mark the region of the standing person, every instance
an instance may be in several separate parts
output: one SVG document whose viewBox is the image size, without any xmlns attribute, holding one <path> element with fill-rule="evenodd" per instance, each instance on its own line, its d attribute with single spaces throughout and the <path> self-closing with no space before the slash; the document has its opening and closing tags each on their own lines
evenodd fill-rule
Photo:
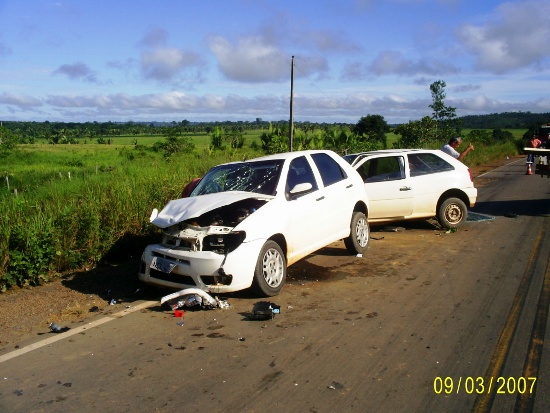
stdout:
<svg viewBox="0 0 550 413">
<path fill-rule="evenodd" d="M 459 160 L 461 160 L 472 150 L 474 150 L 474 146 L 470 143 L 464 151 L 458 152 L 458 148 L 462 143 L 462 138 L 458 136 L 450 138 L 449 142 L 442 147 L 441 150 Z"/>
<path fill-rule="evenodd" d="M 535 136 L 533 136 L 533 137 L 529 139 L 527 146 L 531 148 L 537 148 L 541 145 L 541 141 Z M 526 164 L 532 164 L 534 163 L 535 155 L 530 153 L 527 157 L 526 162 Z"/>
</svg>

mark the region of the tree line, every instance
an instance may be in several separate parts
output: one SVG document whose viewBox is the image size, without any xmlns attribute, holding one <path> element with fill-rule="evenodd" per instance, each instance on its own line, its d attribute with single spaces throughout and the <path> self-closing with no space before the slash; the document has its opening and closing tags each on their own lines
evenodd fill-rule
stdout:
<svg viewBox="0 0 550 413">
<path fill-rule="evenodd" d="M 514 138 L 512 134 L 502 129 L 528 129 L 523 138 L 534 135 L 541 125 L 550 122 L 550 113 L 512 112 L 456 117 L 456 108 L 446 105 L 445 81 L 439 80 L 430 85 L 432 102 L 429 106 L 431 114 L 409 123 L 389 126 L 382 115 L 370 114 L 360 118 L 356 124 L 294 122 L 295 149 L 328 148 L 341 152 L 387 148 L 386 134 L 392 132 L 399 136 L 393 147 L 408 148 L 423 147 L 436 143 L 445 143 L 452 135 L 460 135 L 463 129 L 471 129 L 467 137 L 488 144 Z M 0 121 L 0 156 L 5 155 L 18 144 L 34 143 L 41 139 L 53 144 L 72 144 L 82 142 L 95 142 L 99 144 L 111 144 L 114 138 L 122 136 L 157 136 L 166 138 L 166 142 L 158 143 L 154 148 L 171 151 L 187 142 L 186 135 L 204 135 L 211 138 L 211 149 L 223 149 L 227 141 L 232 148 L 239 148 L 244 144 L 243 133 L 252 130 L 264 130 L 261 136 L 261 148 L 266 154 L 288 150 L 289 122 L 284 120 L 269 122 L 257 118 L 253 121 L 192 122 L 187 120 L 168 122 L 87 122 L 83 123 L 67 122 L 30 122 Z M 254 141 L 253 146 L 260 146 Z"/>
</svg>

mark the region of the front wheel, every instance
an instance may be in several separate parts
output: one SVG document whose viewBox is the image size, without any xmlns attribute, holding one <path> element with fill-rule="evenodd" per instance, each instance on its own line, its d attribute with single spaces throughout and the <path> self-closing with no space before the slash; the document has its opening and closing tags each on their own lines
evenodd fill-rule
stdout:
<svg viewBox="0 0 550 413">
<path fill-rule="evenodd" d="M 254 291 L 260 295 L 269 297 L 277 295 L 281 290 L 285 282 L 287 273 L 286 258 L 280 246 L 272 240 L 268 240 L 261 249 L 255 269 L 253 283 L 252 287 Z"/>
<path fill-rule="evenodd" d="M 369 239 L 369 226 L 366 215 L 362 212 L 358 211 L 354 211 L 352 215 L 351 223 L 350 225 L 351 229 L 350 234 L 344 241 L 347 249 L 351 254 L 361 254 L 367 250 Z"/>
<path fill-rule="evenodd" d="M 437 218 L 439 222 L 444 228 L 451 229 L 456 228 L 463 224 L 467 220 L 468 212 L 467 208 L 464 202 L 458 198 L 446 198 L 440 205 L 437 211 Z"/>
</svg>

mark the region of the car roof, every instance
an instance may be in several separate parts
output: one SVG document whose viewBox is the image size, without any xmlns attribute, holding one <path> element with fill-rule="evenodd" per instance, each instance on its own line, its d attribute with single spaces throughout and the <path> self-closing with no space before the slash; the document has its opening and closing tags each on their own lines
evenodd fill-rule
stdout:
<svg viewBox="0 0 550 413">
<path fill-rule="evenodd" d="M 268 160 L 273 159 L 292 159 L 299 156 L 306 154 L 324 153 L 331 154 L 336 157 L 338 155 L 334 152 L 329 150 L 303 150 L 301 151 L 286 152 L 267 155 L 257 158 L 251 159 L 250 161 Z"/>
<path fill-rule="evenodd" d="M 375 156 L 388 155 L 402 155 L 420 153 L 432 153 L 444 158 L 448 162 L 452 164 L 456 167 L 459 165 L 465 165 L 453 157 L 438 149 L 387 149 L 385 150 L 381 150 L 362 152 L 345 155 L 343 158 L 347 160 L 350 165 L 355 168 L 359 162 L 367 158 Z"/>
<path fill-rule="evenodd" d="M 302 155 L 307 154 L 325 153 L 330 155 L 336 159 L 340 156 L 334 152 L 330 150 L 304 150 L 300 151 L 286 152 L 267 155 L 242 161 L 237 161 L 224 163 L 217 166 L 223 165 L 236 164 L 246 162 L 254 162 L 270 160 L 282 160 L 293 159 Z"/>
<path fill-rule="evenodd" d="M 440 152 L 440 150 L 436 149 L 386 149 L 384 150 L 380 150 L 361 152 L 345 155 L 348 156 L 357 156 L 361 155 L 362 156 L 369 155 L 388 154 L 394 153 L 401 154 L 406 153 L 429 152 Z"/>
</svg>

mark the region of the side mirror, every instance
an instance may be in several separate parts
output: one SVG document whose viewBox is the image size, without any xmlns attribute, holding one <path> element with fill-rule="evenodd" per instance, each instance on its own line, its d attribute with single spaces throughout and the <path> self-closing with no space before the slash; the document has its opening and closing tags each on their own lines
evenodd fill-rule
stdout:
<svg viewBox="0 0 550 413">
<path fill-rule="evenodd" d="M 300 183 L 294 186 L 289 192 L 292 196 L 298 195 L 306 192 L 311 190 L 313 187 L 311 183 L 307 182 L 305 183 Z"/>
<path fill-rule="evenodd" d="M 156 219 L 159 213 L 158 209 L 154 208 L 151 214 L 150 218 L 150 222 L 151 222 L 155 219 Z"/>
</svg>

